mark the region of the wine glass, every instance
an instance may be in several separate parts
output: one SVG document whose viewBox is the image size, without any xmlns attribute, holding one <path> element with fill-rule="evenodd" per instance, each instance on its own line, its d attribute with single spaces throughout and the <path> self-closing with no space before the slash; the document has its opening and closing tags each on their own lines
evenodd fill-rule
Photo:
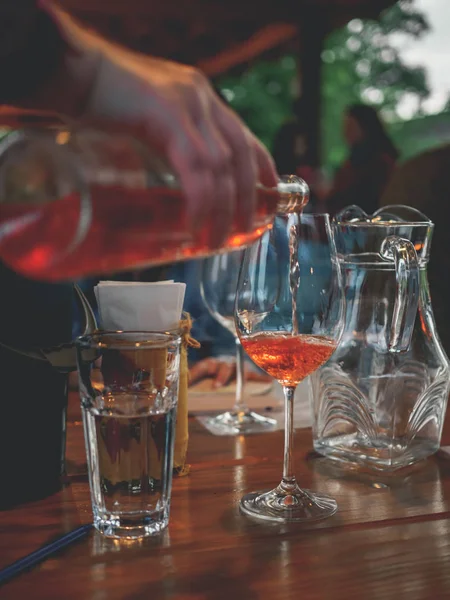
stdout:
<svg viewBox="0 0 450 600">
<path fill-rule="evenodd" d="M 210 419 L 208 425 L 219 432 L 233 435 L 262 432 L 273 429 L 277 424 L 275 420 L 261 415 L 249 409 L 244 398 L 244 353 L 235 327 L 234 312 L 238 277 L 244 251 L 236 251 L 214 256 L 203 261 L 202 274 L 200 288 L 202 299 L 212 317 L 234 335 L 236 346 L 236 390 L 235 403 L 233 409 Z"/>
<path fill-rule="evenodd" d="M 282 483 L 270 491 L 248 493 L 242 498 L 240 506 L 243 513 L 266 520 L 283 522 L 317 520 L 331 516 L 338 508 L 333 498 L 299 488 L 294 474 L 293 455 L 293 410 L 295 389 L 300 382 L 327 361 L 335 350 L 343 329 L 344 319 L 343 287 L 328 215 L 294 214 L 276 219 L 273 230 L 268 232 L 245 252 L 239 278 L 235 310 L 236 327 L 243 347 L 256 364 L 279 381 L 283 387 L 285 400 L 285 439 Z"/>
</svg>

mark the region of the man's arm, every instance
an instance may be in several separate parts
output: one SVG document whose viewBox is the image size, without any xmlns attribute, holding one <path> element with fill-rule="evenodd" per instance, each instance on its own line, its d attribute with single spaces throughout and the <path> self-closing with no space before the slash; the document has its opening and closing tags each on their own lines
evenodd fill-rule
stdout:
<svg viewBox="0 0 450 600">
<path fill-rule="evenodd" d="M 230 109 L 220 99 L 204 75 L 194 68 L 164 60 L 148 57 L 112 43 L 79 23 L 50 0 L 0 0 L 0 105 L 12 104 L 26 109 L 55 112 L 78 121 L 92 123 L 135 136 L 166 159 L 178 175 L 186 201 L 191 228 L 198 231 L 205 222 L 211 221 L 211 234 L 219 247 L 229 234 L 235 220 L 243 230 L 251 229 L 255 215 L 257 182 L 272 188 L 278 182 L 272 159 L 261 144 Z"/>
</svg>

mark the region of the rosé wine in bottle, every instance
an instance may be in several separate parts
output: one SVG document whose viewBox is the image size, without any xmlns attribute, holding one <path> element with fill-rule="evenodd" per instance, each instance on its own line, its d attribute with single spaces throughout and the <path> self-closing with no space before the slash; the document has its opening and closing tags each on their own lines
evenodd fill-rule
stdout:
<svg viewBox="0 0 450 600">
<path fill-rule="evenodd" d="M 242 232 L 236 223 L 224 244 L 217 249 L 211 223 L 206 222 L 195 236 L 190 229 L 184 199 L 176 178 L 162 161 L 132 138 L 91 130 L 72 131 L 57 129 L 15 131 L 6 136 L 0 144 L 0 259 L 11 268 L 30 278 L 52 281 L 76 279 L 86 276 L 173 262 L 238 249 L 250 244 L 271 227 L 275 214 L 299 212 L 308 201 L 309 193 L 306 182 L 294 176 L 285 176 L 274 190 L 258 185 L 255 227 L 249 232 Z"/>
</svg>

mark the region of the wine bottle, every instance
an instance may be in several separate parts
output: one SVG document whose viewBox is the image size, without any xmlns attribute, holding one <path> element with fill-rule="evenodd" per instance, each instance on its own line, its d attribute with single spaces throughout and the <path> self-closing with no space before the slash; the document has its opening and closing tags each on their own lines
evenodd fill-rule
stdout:
<svg viewBox="0 0 450 600">
<path fill-rule="evenodd" d="M 92 275 L 156 265 L 239 249 L 253 242 L 271 225 L 276 214 L 300 211 L 308 201 L 309 191 L 305 182 L 294 176 L 284 176 L 276 188 L 270 189 L 258 184 L 256 216 L 253 229 L 244 233 L 235 222 L 230 235 L 218 249 L 211 221 L 206 220 L 200 231 L 193 232 L 189 222 L 185 201 L 177 178 L 157 155 L 130 137 L 89 129 L 72 130 L 59 128 L 52 129 L 27 129 L 11 132 L 0 144 L 0 259 L 12 269 L 30 278 L 51 281 L 73 280 Z"/>
</svg>

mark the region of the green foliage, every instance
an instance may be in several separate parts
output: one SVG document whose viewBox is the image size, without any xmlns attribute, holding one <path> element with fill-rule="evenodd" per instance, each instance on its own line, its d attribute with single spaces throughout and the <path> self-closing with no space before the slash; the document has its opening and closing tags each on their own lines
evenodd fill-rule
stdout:
<svg viewBox="0 0 450 600">
<path fill-rule="evenodd" d="M 323 104 L 322 135 L 322 152 L 324 164 L 334 169 L 343 159 L 346 151 L 342 136 L 340 125 L 345 107 L 356 102 L 364 102 L 379 108 L 387 120 L 394 121 L 397 117 L 396 108 L 406 94 L 417 99 L 416 115 L 421 115 L 421 103 L 429 94 L 425 70 L 408 66 L 402 60 L 397 49 L 392 44 L 390 35 L 394 33 L 418 37 L 429 31 L 425 16 L 414 10 L 413 0 L 402 0 L 384 13 L 379 21 L 369 21 L 353 20 L 345 27 L 331 34 L 327 39 L 323 53 L 323 77 L 322 100 Z"/>
<path fill-rule="evenodd" d="M 285 56 L 281 60 L 270 62 L 262 62 L 250 69 L 241 77 L 224 77 L 218 82 L 218 86 L 231 106 L 243 119 L 254 133 L 270 148 L 275 134 L 280 127 L 292 114 L 292 101 L 294 97 L 293 85 L 297 76 L 297 68 L 295 59 L 291 56 Z"/>
<path fill-rule="evenodd" d="M 418 128 L 424 135 L 426 119 L 422 118 L 421 104 L 429 94 L 425 69 L 406 65 L 402 60 L 391 39 L 391 33 L 417 38 L 425 34 L 429 28 L 425 16 L 414 8 L 414 0 L 401 0 L 382 14 L 379 21 L 363 21 L 356 19 L 327 38 L 322 55 L 323 62 L 322 85 L 322 163 L 330 172 L 345 158 L 346 150 L 341 131 L 342 114 L 349 104 L 360 102 L 371 104 L 378 108 L 389 123 L 394 137 L 404 155 L 409 156 L 412 148 L 422 148 L 424 142 L 429 147 L 430 139 L 419 141 Z M 276 131 L 292 114 L 292 101 L 295 95 L 297 73 L 295 57 L 287 56 L 280 60 L 272 62 L 261 62 L 251 67 L 243 77 L 224 77 L 217 83 L 234 109 L 239 113 L 249 126 L 270 149 Z M 421 124 L 410 127 L 398 118 L 397 107 L 405 94 L 416 99 L 416 120 Z"/>
</svg>

